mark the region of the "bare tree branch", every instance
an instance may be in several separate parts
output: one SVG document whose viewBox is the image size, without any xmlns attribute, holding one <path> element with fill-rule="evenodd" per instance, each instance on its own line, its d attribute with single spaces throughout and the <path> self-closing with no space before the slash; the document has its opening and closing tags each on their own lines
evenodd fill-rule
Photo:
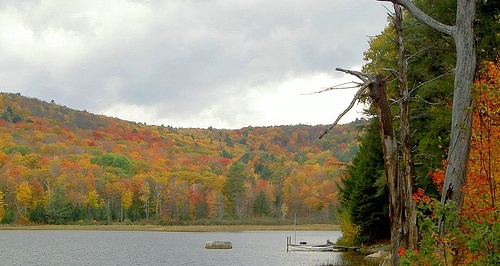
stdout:
<svg viewBox="0 0 500 266">
<path fill-rule="evenodd" d="M 365 85 L 370 82 L 373 78 L 373 76 L 369 74 L 367 74 L 357 71 L 344 69 L 342 68 L 336 68 L 336 70 L 342 72 L 353 75 L 357 77 L 363 81 Z"/>
<path fill-rule="evenodd" d="M 417 96 L 414 97 L 417 98 L 421 100 L 425 103 L 429 105 L 437 105 L 440 103 L 434 103 L 426 100 L 421 97 L 422 96 L 417 95 Z"/>
<path fill-rule="evenodd" d="M 413 57 L 414 57 L 426 51 L 432 49 L 430 48 L 435 48 L 436 46 L 437 45 L 433 44 L 432 45 L 425 47 L 416 52 L 412 54 L 407 57 L 407 61 L 409 61 L 413 59 Z"/>
<path fill-rule="evenodd" d="M 412 93 L 419 88 L 427 84 L 437 80 L 441 78 L 446 76 L 451 75 L 453 74 L 454 70 L 451 70 L 447 72 L 435 77 L 434 78 L 421 83 L 411 89 L 410 93 Z"/>
<path fill-rule="evenodd" d="M 339 90 L 357 88 L 364 84 L 356 82 L 347 82 L 345 83 L 344 83 L 331 87 L 318 91 L 314 92 L 301 94 L 302 95 L 309 95 L 318 94 L 329 91 L 334 90 Z M 345 87 L 341 87 L 350 84 L 356 84 L 351 86 Z"/>
<path fill-rule="evenodd" d="M 419 21 L 435 30 L 450 36 L 454 36 L 453 35 L 454 26 L 450 26 L 442 23 L 434 19 L 428 15 L 423 12 L 418 8 L 409 0 L 376 0 L 378 1 L 387 2 L 391 2 L 402 6 L 417 18 Z"/>
<path fill-rule="evenodd" d="M 349 70 L 341 68 L 336 68 L 336 70 L 342 72 L 353 75 L 357 77 L 361 80 L 363 81 L 363 83 L 359 83 L 358 87 L 360 87 L 354 96 L 351 102 L 347 108 L 339 115 L 333 124 L 320 135 L 319 139 L 323 138 L 323 137 L 337 125 L 341 118 L 351 110 L 356 102 L 356 101 L 360 99 L 363 94 L 364 90 L 371 85 L 371 82 L 375 79 L 372 75 L 360 72 L 359 71 Z"/>
<path fill-rule="evenodd" d="M 348 107 L 340 114 L 332 125 L 320 135 L 319 139 L 321 139 L 330 131 L 336 126 L 342 117 L 350 111 L 356 102 L 358 100 L 359 100 L 362 95 L 364 90 L 369 86 L 369 83 L 365 83 L 361 85 L 359 90 L 356 93 Z"/>
</svg>

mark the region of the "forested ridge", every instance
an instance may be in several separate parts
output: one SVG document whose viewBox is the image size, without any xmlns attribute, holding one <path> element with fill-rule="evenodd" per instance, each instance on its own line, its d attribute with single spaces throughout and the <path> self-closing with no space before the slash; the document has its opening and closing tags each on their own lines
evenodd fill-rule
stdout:
<svg viewBox="0 0 500 266">
<path fill-rule="evenodd" d="M 76 110 L 16 94 L 0 93 L 0 218 L 3 223 L 12 224 L 43 223 L 105 223 L 134 222 L 171 224 L 180 222 L 207 223 L 263 217 L 289 222 L 295 213 L 302 218 L 313 219 L 317 222 L 333 222 L 338 201 L 336 184 L 345 166 L 356 153 L 360 126 L 366 122 L 362 120 L 337 127 L 333 133 L 320 140 L 318 136 L 325 130 L 325 126 L 298 126 L 248 127 L 236 130 L 185 128 L 148 125 L 130 122 Z"/>
</svg>

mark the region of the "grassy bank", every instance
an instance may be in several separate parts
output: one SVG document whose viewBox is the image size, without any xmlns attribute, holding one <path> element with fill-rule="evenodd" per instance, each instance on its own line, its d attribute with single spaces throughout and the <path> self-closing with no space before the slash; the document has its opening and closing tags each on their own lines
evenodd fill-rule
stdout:
<svg viewBox="0 0 500 266">
<path fill-rule="evenodd" d="M 292 231 L 296 230 L 301 231 L 339 231 L 341 226 L 328 224 L 311 224 L 292 226 L 294 225 L 191 225 L 187 226 L 181 225 L 164 226 L 154 225 L 121 225 L 117 224 L 115 225 L 22 225 L 18 226 L 6 225 L 1 225 L 0 230 L 99 230 L 122 231 L 153 231 L 176 232 L 217 232 L 240 231 Z"/>
</svg>

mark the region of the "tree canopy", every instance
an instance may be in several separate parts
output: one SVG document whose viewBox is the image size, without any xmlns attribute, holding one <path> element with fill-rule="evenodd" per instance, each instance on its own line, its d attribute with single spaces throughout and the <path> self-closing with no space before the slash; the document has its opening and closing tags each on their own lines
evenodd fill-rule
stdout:
<svg viewBox="0 0 500 266">
<path fill-rule="evenodd" d="M 321 140 L 317 138 L 326 126 L 303 126 L 249 127 L 235 130 L 184 128 L 149 125 L 129 122 L 75 110 L 15 94 L 0 93 L 0 135 L 0 191 L 3 195 L 3 204 L 0 198 L 0 211 L 3 223 L 98 223 L 131 222 L 174 223 L 182 222 L 209 223 L 223 219 L 253 219 L 258 216 L 283 222 L 290 222 L 290 214 L 297 213 L 299 218 L 332 223 L 335 219 L 336 193 L 335 182 L 341 177 L 341 172 L 357 150 L 358 126 L 366 122 L 362 120 L 338 127 L 334 133 Z M 71 212 L 55 213 L 57 203 L 66 208 L 67 201 Z M 289 206 L 285 215 L 282 206 Z"/>
</svg>

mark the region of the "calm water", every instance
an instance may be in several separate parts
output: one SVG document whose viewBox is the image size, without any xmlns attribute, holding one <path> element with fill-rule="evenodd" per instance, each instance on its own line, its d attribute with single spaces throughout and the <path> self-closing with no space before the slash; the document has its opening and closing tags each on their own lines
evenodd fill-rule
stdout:
<svg viewBox="0 0 500 266">
<path fill-rule="evenodd" d="M 286 237 L 291 236 L 293 241 L 302 241 L 310 243 L 323 244 L 328 239 L 334 242 L 341 234 L 337 231 L 294 231 L 220 232 L 189 233 L 185 232 L 156 232 L 90 231 L 0 230 L 0 265 L 7 265 L 318 265 L 336 262 L 341 254 L 330 252 L 286 252 Z M 231 241 L 234 249 L 228 250 L 208 250 L 204 248 L 205 243 L 211 240 Z"/>
</svg>

